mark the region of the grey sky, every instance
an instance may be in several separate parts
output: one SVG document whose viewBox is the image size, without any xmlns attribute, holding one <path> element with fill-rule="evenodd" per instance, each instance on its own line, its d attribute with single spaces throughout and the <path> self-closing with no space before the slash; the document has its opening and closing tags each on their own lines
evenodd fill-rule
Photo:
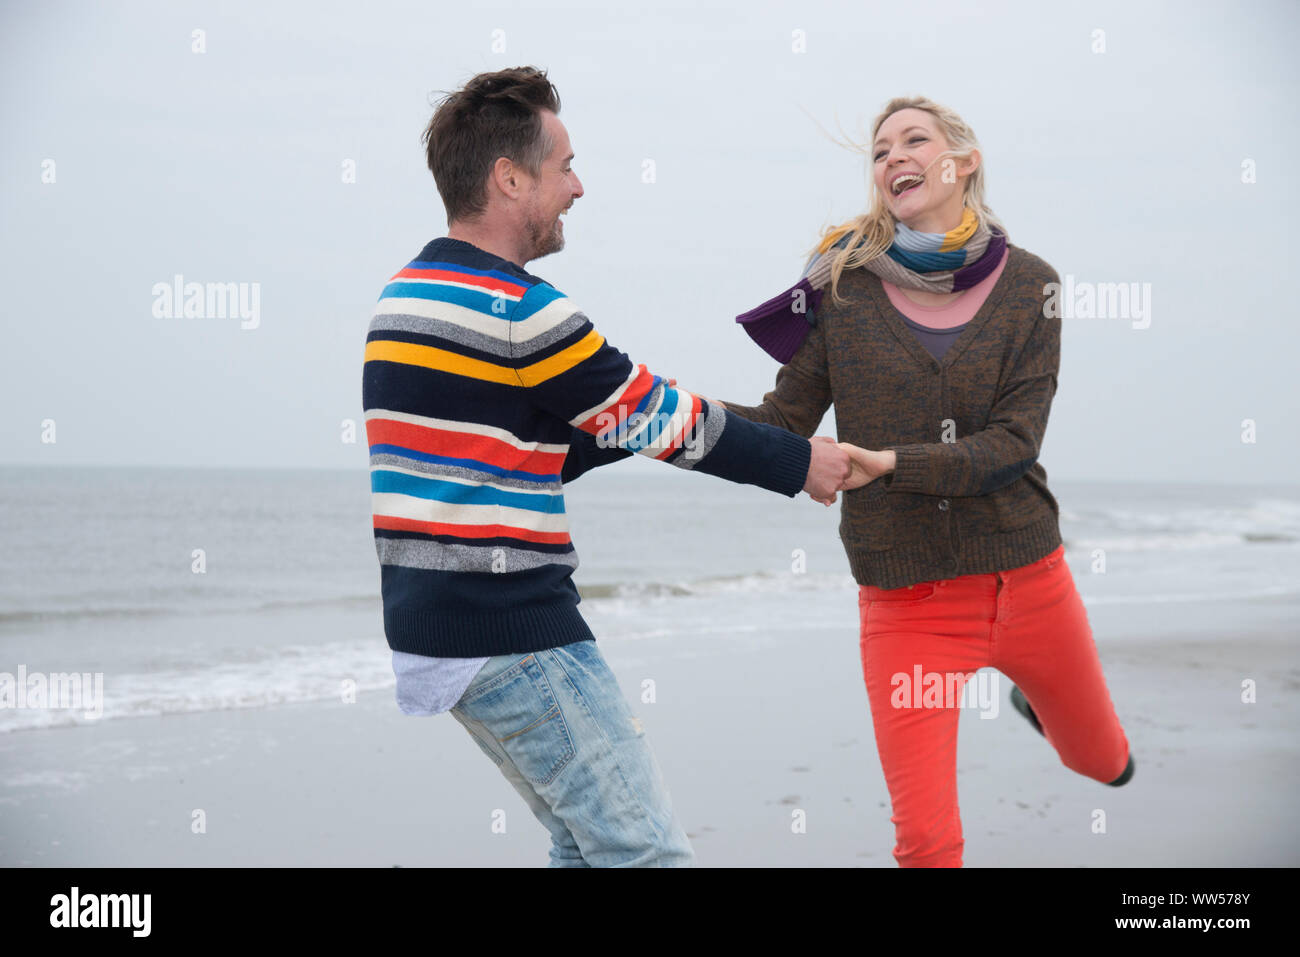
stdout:
<svg viewBox="0 0 1300 957">
<path fill-rule="evenodd" d="M 1296 307 L 1296 181 L 1297 4 L 1246 4 L 698 3 L 88 3 L 4 4 L 0 22 L 0 267 L 5 293 L 0 463 L 367 467 L 359 385 L 366 323 L 384 283 L 446 225 L 419 141 L 435 92 L 455 88 L 476 72 L 529 63 L 550 70 L 586 192 L 566 221 L 567 249 L 527 267 L 572 297 L 613 345 L 686 389 L 752 404 L 771 388 L 777 367 L 732 320 L 793 282 L 820 227 L 860 212 L 867 200 L 863 158 L 832 144 L 814 125 L 864 131 L 889 97 L 919 92 L 958 110 L 983 143 L 990 202 L 1017 243 L 1081 282 L 1151 284 L 1149 327 L 1128 318 L 1066 318 L 1060 382 L 1041 459 L 1051 478 L 1289 481 L 1300 474 Z M 238 318 L 157 318 L 153 288 L 179 274 L 188 282 L 259 284 L 259 324 L 245 330 Z M 357 421 L 356 443 L 340 441 L 342 420 Z M 193 30 L 205 30 L 206 53 L 191 52 Z M 1256 442 L 1242 442 L 1242 420 L 1255 420 Z M 342 183 L 344 161 L 356 161 L 356 183 Z M 54 420 L 57 442 L 42 442 L 43 421 Z M 654 160 L 655 182 L 643 182 L 644 160 Z M 1241 182 L 1247 159 L 1258 181 Z"/>
</svg>

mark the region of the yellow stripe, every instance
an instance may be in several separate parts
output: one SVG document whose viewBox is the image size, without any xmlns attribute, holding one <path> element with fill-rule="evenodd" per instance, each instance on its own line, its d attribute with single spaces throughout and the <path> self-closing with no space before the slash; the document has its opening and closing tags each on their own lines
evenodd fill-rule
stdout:
<svg viewBox="0 0 1300 957">
<path fill-rule="evenodd" d="M 946 233 L 944 238 L 939 248 L 940 252 L 952 251 L 961 248 L 970 238 L 975 233 L 978 223 L 976 216 L 970 207 L 964 207 L 962 220 L 958 227 Z"/>
<path fill-rule="evenodd" d="M 466 357 L 451 351 L 419 344 L 385 340 L 375 340 L 367 343 L 363 361 L 386 361 L 418 366 L 476 379 L 515 386 L 521 385 L 530 386 L 543 382 L 572 368 L 599 350 L 606 340 L 593 329 L 583 339 L 555 355 L 518 370 L 482 360 Z"/>
<path fill-rule="evenodd" d="M 465 357 L 450 351 L 424 345 L 395 341 L 375 340 L 368 343 L 365 350 L 365 361 L 386 361 L 418 366 L 477 379 L 511 385 L 519 385 L 519 379 L 514 369 L 481 360 Z"/>
<path fill-rule="evenodd" d="M 569 370 L 594 354 L 604 345 L 605 339 L 593 328 L 585 337 L 557 354 L 520 370 L 520 376 L 525 386 L 534 386 Z"/>
<path fill-rule="evenodd" d="M 825 236 L 819 245 L 818 250 L 819 254 L 824 253 L 828 250 L 838 241 L 847 234 L 853 231 L 853 224 L 844 224 L 829 231 Z"/>
</svg>

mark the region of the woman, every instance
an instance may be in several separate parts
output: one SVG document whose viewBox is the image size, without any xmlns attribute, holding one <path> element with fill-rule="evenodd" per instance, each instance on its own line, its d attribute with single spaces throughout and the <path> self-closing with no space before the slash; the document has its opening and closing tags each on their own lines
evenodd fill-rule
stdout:
<svg viewBox="0 0 1300 957">
<path fill-rule="evenodd" d="M 1113 786 L 1128 782 L 1134 765 L 1106 686 L 1084 608 L 1063 555 L 1057 507 L 1038 457 L 1058 376 L 1060 320 L 1044 299 L 1057 274 L 1045 261 L 1012 244 L 984 200 L 982 158 L 973 132 L 955 113 L 924 98 L 900 98 L 889 102 L 872 127 L 873 202 L 868 213 L 825 233 L 799 285 L 738 319 L 762 346 L 785 363 L 761 406 L 725 405 L 733 412 L 811 437 L 832 402 L 844 447 L 855 457 L 855 477 L 844 494 L 840 531 L 859 591 L 861 659 L 875 733 L 896 827 L 895 858 L 901 866 L 961 866 L 963 846 L 956 783 L 956 748 L 961 682 L 981 667 L 995 667 L 1013 680 L 1012 701 L 1072 770 Z"/>
</svg>

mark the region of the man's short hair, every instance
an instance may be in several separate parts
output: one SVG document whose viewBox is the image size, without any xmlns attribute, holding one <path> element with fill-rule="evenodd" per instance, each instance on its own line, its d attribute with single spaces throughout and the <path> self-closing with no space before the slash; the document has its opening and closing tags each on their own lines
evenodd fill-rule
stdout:
<svg viewBox="0 0 1300 957">
<path fill-rule="evenodd" d="M 548 80 L 545 72 L 532 67 L 518 67 L 476 75 L 460 90 L 447 94 L 438 104 L 421 140 L 426 144 L 427 161 L 445 206 L 448 224 L 482 214 L 487 206 L 486 180 L 496 159 L 503 156 L 522 167 L 532 176 L 536 176 L 555 145 L 544 131 L 540 110 L 558 113 L 561 105 L 557 89 Z"/>
</svg>

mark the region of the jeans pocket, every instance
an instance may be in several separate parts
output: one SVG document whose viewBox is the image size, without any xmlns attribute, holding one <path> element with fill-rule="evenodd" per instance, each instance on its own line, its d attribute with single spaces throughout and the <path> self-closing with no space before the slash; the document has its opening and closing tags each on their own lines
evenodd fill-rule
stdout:
<svg viewBox="0 0 1300 957">
<path fill-rule="evenodd" d="M 507 669 L 467 693 L 457 705 L 462 712 L 488 729 L 524 777 L 534 785 L 548 785 L 571 760 L 575 753 L 569 730 L 547 677 L 535 654 L 529 654 Z"/>
</svg>

